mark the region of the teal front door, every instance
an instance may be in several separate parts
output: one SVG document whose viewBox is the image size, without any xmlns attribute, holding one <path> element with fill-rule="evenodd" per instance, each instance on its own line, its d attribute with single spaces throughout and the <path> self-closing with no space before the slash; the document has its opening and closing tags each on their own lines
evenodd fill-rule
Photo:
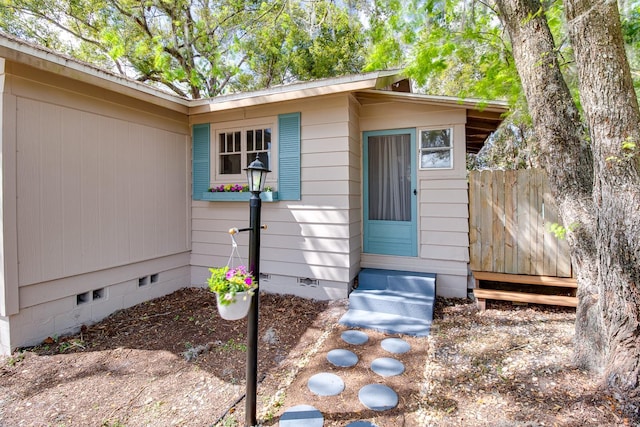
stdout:
<svg viewBox="0 0 640 427">
<path fill-rule="evenodd" d="M 417 217 L 416 164 L 415 129 L 400 129 L 396 130 L 365 132 L 363 136 L 364 196 L 364 233 L 363 244 L 365 253 L 417 257 Z"/>
</svg>

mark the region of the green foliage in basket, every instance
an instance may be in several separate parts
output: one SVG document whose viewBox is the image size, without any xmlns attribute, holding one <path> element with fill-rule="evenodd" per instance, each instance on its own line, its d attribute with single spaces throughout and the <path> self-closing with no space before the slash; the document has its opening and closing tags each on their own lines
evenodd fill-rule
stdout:
<svg viewBox="0 0 640 427">
<path fill-rule="evenodd" d="M 219 300 L 221 305 L 228 305 L 235 302 L 237 292 L 248 292 L 249 296 L 253 295 L 254 291 L 257 287 L 255 279 L 245 266 L 241 265 L 232 269 L 228 266 L 217 268 L 210 268 L 211 275 L 208 280 L 208 286 L 210 291 L 215 293 L 220 296 Z"/>
</svg>

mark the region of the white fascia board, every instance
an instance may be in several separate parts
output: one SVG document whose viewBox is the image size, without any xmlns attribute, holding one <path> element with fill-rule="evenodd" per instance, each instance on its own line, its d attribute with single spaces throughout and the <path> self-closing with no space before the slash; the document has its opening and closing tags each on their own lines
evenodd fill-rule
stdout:
<svg viewBox="0 0 640 427">
<path fill-rule="evenodd" d="M 402 78 L 398 71 L 380 71 L 369 73 L 290 84 L 257 91 L 215 97 L 209 99 L 195 100 L 191 102 L 190 114 L 196 114 L 228 110 L 238 108 L 242 108 L 319 96 L 381 88 L 397 81 Z"/>
<path fill-rule="evenodd" d="M 439 105 L 463 108 L 482 111 L 503 113 L 509 110 L 509 106 L 508 102 L 495 100 L 489 101 L 472 98 L 461 98 L 445 96 L 398 92 L 370 90 L 365 90 L 360 93 L 369 94 L 379 98 L 396 99 L 412 102 L 423 103 L 428 103 L 432 105 Z"/>
</svg>

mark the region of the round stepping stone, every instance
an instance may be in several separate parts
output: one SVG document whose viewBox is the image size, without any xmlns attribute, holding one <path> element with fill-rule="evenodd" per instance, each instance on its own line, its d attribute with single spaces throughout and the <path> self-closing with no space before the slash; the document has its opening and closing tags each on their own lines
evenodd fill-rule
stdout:
<svg viewBox="0 0 640 427">
<path fill-rule="evenodd" d="M 358 361 L 358 356 L 354 353 L 348 350 L 342 349 L 335 349 L 328 352 L 327 357 L 328 361 L 334 365 L 340 367 L 350 367 L 355 365 Z"/>
<path fill-rule="evenodd" d="M 356 421 L 354 422 L 350 423 L 345 427 L 378 427 L 378 426 L 368 421 Z"/>
<path fill-rule="evenodd" d="M 321 412 L 314 407 L 309 405 L 300 405 L 289 408 L 285 411 L 280 418 L 279 423 L 279 427 L 298 427 L 302 425 L 310 427 L 322 427 L 324 423 L 324 420 Z"/>
<path fill-rule="evenodd" d="M 311 377 L 308 382 L 308 387 L 312 393 L 321 396 L 331 396 L 339 394 L 343 391 L 345 386 L 343 380 L 337 375 L 330 373 L 320 373 Z"/>
<path fill-rule="evenodd" d="M 346 330 L 341 335 L 342 340 L 350 344 L 355 345 L 361 345 L 367 342 L 369 338 L 367 334 L 363 332 L 355 330 Z"/>
<path fill-rule="evenodd" d="M 382 348 L 389 352 L 396 354 L 400 354 L 405 353 L 409 351 L 411 347 L 409 343 L 401 339 L 397 338 L 386 338 L 381 343 Z"/>
<path fill-rule="evenodd" d="M 377 411 L 382 411 L 391 409 L 397 406 L 398 402 L 398 397 L 397 393 L 387 386 L 380 384 L 371 384 L 360 389 L 358 396 L 361 403 L 368 408 Z"/>
<path fill-rule="evenodd" d="M 403 373 L 405 369 L 403 363 L 395 359 L 391 358 L 378 358 L 373 361 L 371 365 L 371 369 L 376 373 L 384 377 L 387 377 L 399 375 Z"/>
</svg>

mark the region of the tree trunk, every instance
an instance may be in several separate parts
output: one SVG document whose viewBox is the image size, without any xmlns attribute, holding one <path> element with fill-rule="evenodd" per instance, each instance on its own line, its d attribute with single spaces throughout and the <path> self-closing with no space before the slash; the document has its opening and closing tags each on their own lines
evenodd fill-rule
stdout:
<svg viewBox="0 0 640 427">
<path fill-rule="evenodd" d="M 629 403 L 637 402 L 639 385 L 640 333 L 638 312 L 640 303 L 638 287 L 640 276 L 640 191 L 638 172 L 638 151 L 632 144 L 640 145 L 638 130 L 638 108 L 622 43 L 619 19 L 615 2 L 600 3 L 595 8 L 589 0 L 567 0 L 569 25 L 578 65 L 582 102 L 588 121 L 590 135 L 588 139 L 558 63 L 554 42 L 539 0 L 496 0 L 499 10 L 511 39 L 514 57 L 540 144 L 542 160 L 558 203 L 562 220 L 571 230 L 567 233 L 579 287 L 576 327 L 576 355 L 578 363 L 595 370 L 604 370 L 607 384 Z M 626 139 L 629 148 L 625 150 L 621 146 Z"/>
<path fill-rule="evenodd" d="M 566 11 L 570 37 L 577 63 L 580 95 L 593 143 L 594 171 L 594 205 L 597 224 L 595 241 L 599 259 L 598 284 L 605 325 L 606 357 L 604 367 L 607 385 L 632 407 L 640 402 L 640 179 L 638 164 L 640 143 L 640 114 L 622 38 L 619 12 L 616 1 L 566 0 Z"/>
<path fill-rule="evenodd" d="M 513 53 L 540 145 L 541 162 L 548 174 L 551 187 L 557 202 L 562 221 L 568 228 L 567 237 L 572 253 L 572 262 L 577 277 L 579 305 L 577 310 L 576 333 L 576 352 L 580 364 L 596 370 L 602 365 L 605 345 L 601 311 L 596 283 L 597 273 L 597 254 L 595 248 L 595 224 L 592 199 L 593 189 L 593 168 L 591 148 L 585 141 L 584 129 L 576 106 L 561 72 L 555 50 L 555 44 L 544 15 L 540 13 L 541 5 L 537 0 L 497 0 L 498 7 L 511 39 Z"/>
</svg>

